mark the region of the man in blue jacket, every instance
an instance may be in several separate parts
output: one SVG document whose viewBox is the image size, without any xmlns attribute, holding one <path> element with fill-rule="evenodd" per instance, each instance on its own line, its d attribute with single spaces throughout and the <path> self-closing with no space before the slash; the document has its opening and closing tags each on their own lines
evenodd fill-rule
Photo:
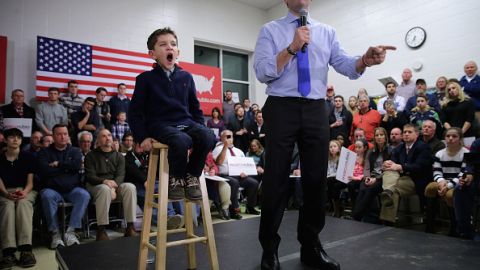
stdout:
<svg viewBox="0 0 480 270">
<path fill-rule="evenodd" d="M 81 221 L 87 208 L 90 198 L 88 191 L 83 188 L 81 182 L 80 171 L 82 164 L 82 154 L 79 148 L 73 147 L 69 144 L 69 138 L 67 126 L 62 124 L 57 124 L 52 128 L 54 142 L 50 147 L 43 149 L 39 154 L 39 171 L 43 188 L 40 193 L 41 195 L 42 206 L 47 222 L 48 229 L 52 234 L 52 241 L 50 247 L 54 249 L 60 246 L 79 244 L 79 240 L 75 234 L 75 229 L 82 227 Z M 73 207 L 68 227 L 64 236 L 65 244 L 59 230 L 57 215 L 57 204 L 66 201 L 72 203 Z"/>
<path fill-rule="evenodd" d="M 476 121 L 480 121 L 480 75 L 477 74 L 478 70 L 477 64 L 473 61 L 468 61 L 464 66 L 465 75 L 460 79 L 460 85 L 464 88 L 464 92 L 473 100 L 475 106 L 476 116 Z"/>
<path fill-rule="evenodd" d="M 383 182 L 382 186 L 384 191 L 381 194 L 381 199 L 382 207 L 380 215 L 380 219 L 390 222 L 395 222 L 398 206 L 399 197 L 412 195 L 416 193 L 420 198 L 422 205 L 424 201 L 424 191 L 427 184 L 433 179 L 431 151 L 429 145 L 424 143 L 418 139 L 419 133 L 418 128 L 412 124 L 406 124 L 403 128 L 403 143 L 394 149 L 392 153 L 391 160 L 384 161 L 383 166 L 384 171 L 383 176 Z"/>
</svg>

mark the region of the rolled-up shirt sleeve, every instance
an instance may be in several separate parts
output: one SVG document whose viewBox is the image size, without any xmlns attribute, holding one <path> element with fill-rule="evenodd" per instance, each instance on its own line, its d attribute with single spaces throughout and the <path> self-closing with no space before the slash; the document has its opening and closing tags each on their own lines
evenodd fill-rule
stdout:
<svg viewBox="0 0 480 270">
<path fill-rule="evenodd" d="M 337 72 L 353 80 L 358 78 L 363 74 L 356 71 L 356 63 L 360 56 L 349 56 L 343 49 L 340 45 L 338 40 L 337 35 L 335 30 L 331 29 L 332 33 L 333 32 L 331 44 L 331 55 L 329 63 Z"/>
</svg>

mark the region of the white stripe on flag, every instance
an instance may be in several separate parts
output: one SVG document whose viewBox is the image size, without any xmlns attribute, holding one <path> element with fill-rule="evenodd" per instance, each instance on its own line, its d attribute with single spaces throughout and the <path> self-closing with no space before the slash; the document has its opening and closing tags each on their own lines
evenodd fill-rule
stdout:
<svg viewBox="0 0 480 270">
<path fill-rule="evenodd" d="M 37 71 L 37 75 L 40 76 L 55 78 L 61 78 L 71 80 L 71 79 L 75 80 L 79 80 L 95 82 L 113 83 L 116 84 L 122 82 L 128 85 L 134 85 L 135 83 L 135 77 L 131 78 L 134 80 L 125 80 L 106 78 L 91 76 L 72 75 L 70 74 L 57 73 L 53 72 Z M 65 87 L 67 86 L 63 86 L 61 87 Z"/>
<path fill-rule="evenodd" d="M 139 65 L 129 64 L 118 62 L 108 61 L 96 59 L 92 59 L 92 63 L 94 64 L 98 64 L 115 67 L 119 67 L 135 69 L 142 70 L 150 70 L 151 68 L 152 67 L 148 67 Z"/>
<path fill-rule="evenodd" d="M 107 52 L 101 51 L 93 50 L 92 54 L 94 55 L 98 55 L 103 56 L 117 58 L 122 59 L 135 61 L 144 62 L 150 66 L 153 64 L 153 60 L 150 58 L 145 57 L 145 58 L 127 55 L 114 53 Z"/>
<path fill-rule="evenodd" d="M 128 72 L 122 71 L 111 70 L 99 68 L 93 68 L 92 71 L 94 74 L 97 73 L 107 74 L 114 75 L 118 75 L 122 76 L 131 77 L 132 80 L 135 80 L 136 76 L 140 75 L 137 73 Z"/>
</svg>

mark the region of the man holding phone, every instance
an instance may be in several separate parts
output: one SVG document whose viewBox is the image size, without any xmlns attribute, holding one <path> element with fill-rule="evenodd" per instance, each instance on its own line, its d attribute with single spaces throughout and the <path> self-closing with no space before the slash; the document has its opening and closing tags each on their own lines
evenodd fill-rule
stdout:
<svg viewBox="0 0 480 270">
<path fill-rule="evenodd" d="M 219 169 L 219 174 L 224 177 L 230 180 L 228 182 L 231 187 L 231 204 L 229 208 L 230 218 L 235 219 L 241 219 L 239 202 L 238 199 L 238 193 L 239 187 L 243 187 L 247 195 L 247 202 L 246 213 L 258 215 L 259 213 L 255 208 L 257 201 L 257 197 L 258 181 L 241 172 L 240 176 L 229 176 L 229 172 L 228 161 L 230 157 L 245 157 L 244 153 L 239 149 L 234 146 L 233 132 L 229 130 L 224 130 L 221 134 L 221 142 L 217 144 L 212 153 Z"/>
</svg>

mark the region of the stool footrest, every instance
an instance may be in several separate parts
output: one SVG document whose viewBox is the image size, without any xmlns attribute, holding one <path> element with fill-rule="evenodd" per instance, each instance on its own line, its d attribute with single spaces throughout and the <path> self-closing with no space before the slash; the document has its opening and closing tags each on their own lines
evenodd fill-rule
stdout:
<svg viewBox="0 0 480 270">
<path fill-rule="evenodd" d="M 145 245 L 150 249 L 156 251 L 156 246 L 150 243 L 146 243 Z"/>
<path fill-rule="evenodd" d="M 166 243 L 166 247 L 170 247 L 174 246 L 192 244 L 192 243 L 201 242 L 205 242 L 207 241 L 207 237 L 202 237 L 194 236 L 193 238 L 185 239 Z"/>
<path fill-rule="evenodd" d="M 167 230 L 167 234 L 171 234 L 178 233 L 186 232 L 186 229 L 184 228 L 181 228 L 177 229 Z M 157 236 L 157 232 L 151 232 L 149 235 L 150 239 L 151 237 L 155 237 Z"/>
<path fill-rule="evenodd" d="M 159 209 L 158 208 L 160 207 L 158 203 L 154 202 L 148 202 L 153 206 L 151 207 Z M 197 201 L 193 201 L 187 200 L 185 198 L 185 202 L 188 202 L 197 204 L 201 204 L 202 202 L 201 200 Z M 181 200 L 168 200 L 168 202 L 169 202 L 183 201 L 183 199 Z"/>
</svg>

